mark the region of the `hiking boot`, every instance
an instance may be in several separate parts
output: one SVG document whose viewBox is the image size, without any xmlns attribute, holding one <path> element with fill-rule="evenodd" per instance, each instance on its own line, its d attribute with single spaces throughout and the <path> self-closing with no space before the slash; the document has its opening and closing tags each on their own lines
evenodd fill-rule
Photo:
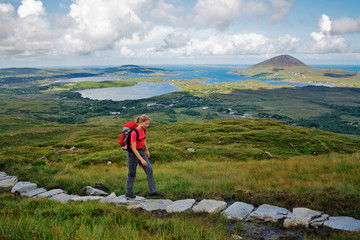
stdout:
<svg viewBox="0 0 360 240">
<path fill-rule="evenodd" d="M 127 192 L 125 195 L 126 199 L 129 199 L 127 200 L 131 199 L 135 199 L 136 197 L 136 195 L 132 193 L 128 194 Z"/>
<path fill-rule="evenodd" d="M 162 197 L 165 195 L 163 193 L 157 192 L 153 192 L 155 193 L 150 193 L 149 196 L 154 197 Z"/>
</svg>

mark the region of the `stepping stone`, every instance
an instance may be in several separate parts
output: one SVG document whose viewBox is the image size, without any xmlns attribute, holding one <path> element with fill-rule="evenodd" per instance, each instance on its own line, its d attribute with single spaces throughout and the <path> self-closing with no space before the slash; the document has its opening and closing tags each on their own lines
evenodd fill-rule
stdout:
<svg viewBox="0 0 360 240">
<path fill-rule="evenodd" d="M 339 217 L 330 217 L 329 220 L 324 223 L 324 226 L 335 229 L 347 231 L 360 231 L 360 220 L 355 219 L 351 217 L 341 216 Z"/>
<path fill-rule="evenodd" d="M 329 215 L 327 214 L 322 214 L 321 217 L 313 219 L 310 223 L 311 226 L 315 228 L 319 228 L 321 226 L 328 220 L 329 220 Z"/>
<path fill-rule="evenodd" d="M 22 191 L 21 196 L 33 197 L 39 194 L 43 193 L 47 191 L 45 188 L 39 188 L 25 192 L 23 192 Z"/>
<path fill-rule="evenodd" d="M 225 209 L 227 205 L 226 202 L 222 201 L 213 200 L 205 199 L 201 201 L 191 209 L 195 212 L 204 212 L 213 213 L 217 213 Z"/>
<path fill-rule="evenodd" d="M 290 218 L 290 217 L 292 213 L 287 209 L 279 207 L 266 204 L 262 204 L 264 205 L 259 206 L 255 211 L 251 213 L 247 220 L 257 219 L 267 221 L 276 222 L 285 218 Z"/>
<path fill-rule="evenodd" d="M 86 193 L 93 196 L 106 196 L 109 195 L 105 192 L 99 189 L 94 188 L 90 186 L 87 186 L 86 189 Z"/>
<path fill-rule="evenodd" d="M 195 199 L 186 199 L 182 200 L 179 200 L 174 202 L 166 207 L 166 211 L 169 213 L 176 212 L 183 212 L 191 208 L 194 204 L 196 202 Z"/>
<path fill-rule="evenodd" d="M 18 180 L 17 182 L 17 177 L 15 176 L 6 176 L 8 175 L 0 177 L 0 188 L 3 188 L 12 187 L 17 184 Z"/>
<path fill-rule="evenodd" d="M 49 198 L 55 195 L 62 193 L 66 192 L 65 191 L 61 189 L 54 189 L 50 190 L 46 192 L 39 194 L 36 196 L 35 196 L 36 198 L 39 197 Z"/>
<path fill-rule="evenodd" d="M 320 217 L 322 213 L 317 211 L 312 210 L 307 208 L 294 208 L 293 211 L 292 215 L 288 218 L 284 220 L 284 227 L 292 227 L 296 226 L 301 225 L 308 227 L 312 219 Z"/>
<path fill-rule="evenodd" d="M 151 200 L 146 200 L 142 202 L 138 203 L 141 204 L 143 209 L 147 211 L 163 210 L 167 209 L 165 208 L 174 202 L 173 201 L 168 199 L 149 199 Z"/>
<path fill-rule="evenodd" d="M 241 220 L 245 219 L 248 215 L 250 215 L 253 210 L 254 210 L 254 206 L 253 205 L 241 202 L 234 202 L 232 205 L 222 212 L 228 219 L 232 219 Z"/>
<path fill-rule="evenodd" d="M 29 182 L 25 182 L 21 181 L 22 182 L 19 182 L 13 187 L 11 191 L 12 193 L 19 192 L 21 195 L 21 193 L 29 191 L 34 190 L 37 188 L 37 184 Z"/>
<path fill-rule="evenodd" d="M 74 197 L 69 200 L 74 201 L 83 201 L 96 200 L 100 200 L 104 198 L 105 197 L 99 196 L 76 196 L 78 197 Z"/>
<path fill-rule="evenodd" d="M 109 195 L 100 200 L 100 202 L 104 203 L 105 202 L 110 202 L 114 199 L 118 197 L 116 195 L 114 192 Z"/>
<path fill-rule="evenodd" d="M 49 199 L 58 201 L 62 203 L 65 203 L 72 199 L 73 198 L 78 197 L 80 196 L 74 195 L 69 195 L 65 193 L 62 193 L 55 195 L 50 198 Z"/>
<path fill-rule="evenodd" d="M 124 196 L 126 195 L 122 195 L 118 197 L 113 199 L 109 199 L 108 202 L 111 202 L 117 204 L 133 204 L 141 202 L 146 200 L 146 198 L 139 196 L 135 196 L 137 197 L 133 199 L 129 199 L 129 200 Z"/>
</svg>

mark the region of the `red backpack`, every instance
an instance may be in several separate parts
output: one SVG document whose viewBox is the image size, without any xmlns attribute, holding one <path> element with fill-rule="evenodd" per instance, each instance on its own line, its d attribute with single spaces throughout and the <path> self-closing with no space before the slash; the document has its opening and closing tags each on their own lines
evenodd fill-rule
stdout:
<svg viewBox="0 0 360 240">
<path fill-rule="evenodd" d="M 137 135 L 137 142 L 139 139 L 139 134 L 136 128 L 138 126 L 135 122 L 131 121 L 123 125 L 123 129 L 121 134 L 119 138 L 119 143 L 124 151 L 131 151 L 130 145 L 130 136 L 132 131 L 135 130 L 135 131 Z"/>
</svg>

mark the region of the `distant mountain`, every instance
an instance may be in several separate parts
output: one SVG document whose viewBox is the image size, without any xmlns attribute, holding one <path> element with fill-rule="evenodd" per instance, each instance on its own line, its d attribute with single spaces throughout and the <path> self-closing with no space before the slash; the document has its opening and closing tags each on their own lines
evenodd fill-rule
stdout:
<svg viewBox="0 0 360 240">
<path fill-rule="evenodd" d="M 289 72 L 304 72 L 313 70 L 314 69 L 305 64 L 301 61 L 289 55 L 280 55 L 249 67 L 239 71 L 234 71 L 234 73 L 242 75 L 252 76 L 253 77 L 276 78 L 279 74 L 283 74 Z"/>
<path fill-rule="evenodd" d="M 271 67 L 275 68 L 288 67 L 295 67 L 293 66 L 299 67 L 303 67 L 312 68 L 310 67 L 299 60 L 289 55 L 280 55 L 262 62 L 258 64 L 252 66 L 251 68 L 266 68 Z"/>
<path fill-rule="evenodd" d="M 122 65 L 124 66 L 110 68 L 106 68 L 101 70 L 101 74 L 102 73 L 110 74 L 108 73 L 114 74 L 118 73 L 123 74 L 158 74 L 165 73 L 166 71 L 162 69 L 156 68 L 149 68 L 136 65 Z"/>
</svg>

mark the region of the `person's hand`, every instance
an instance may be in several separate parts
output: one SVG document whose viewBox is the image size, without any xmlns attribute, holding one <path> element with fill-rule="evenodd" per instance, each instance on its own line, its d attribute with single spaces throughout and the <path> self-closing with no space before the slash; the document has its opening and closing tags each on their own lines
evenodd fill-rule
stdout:
<svg viewBox="0 0 360 240">
<path fill-rule="evenodd" d="M 148 151 L 147 150 L 146 154 L 149 159 L 150 157 L 150 152 Z"/>
<path fill-rule="evenodd" d="M 142 158 L 141 163 L 143 166 L 147 166 L 148 165 L 146 161 L 143 159 Z"/>
</svg>

